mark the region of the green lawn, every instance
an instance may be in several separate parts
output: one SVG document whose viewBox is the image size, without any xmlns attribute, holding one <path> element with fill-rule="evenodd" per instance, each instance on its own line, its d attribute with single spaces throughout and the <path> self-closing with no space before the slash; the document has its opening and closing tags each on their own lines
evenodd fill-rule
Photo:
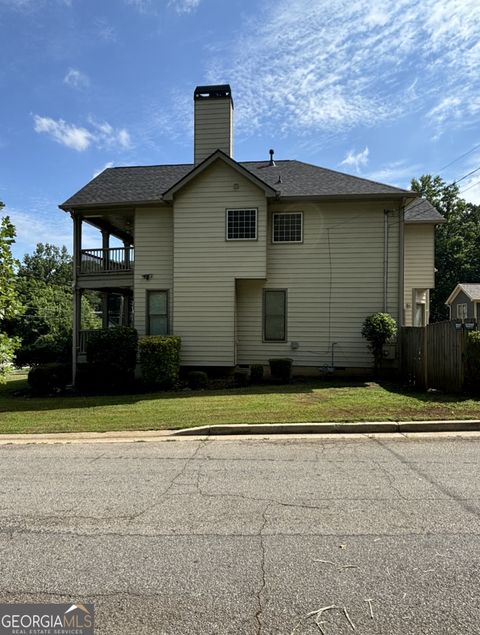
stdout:
<svg viewBox="0 0 480 635">
<path fill-rule="evenodd" d="M 167 429 L 207 424 L 236 423 L 313 422 L 337 422 L 391 420 L 426 420 L 446 418 L 459 419 L 480 418 L 480 401 L 459 396 L 430 393 L 403 392 L 395 384 L 319 382 L 283 386 L 259 386 L 229 390 L 138 394 L 114 396 L 68 396 L 48 398 L 31 398 L 27 396 L 15 396 L 15 392 L 26 388 L 25 376 L 16 375 L 4 386 L 0 386 L 0 433 L 64 432 Z"/>
</svg>

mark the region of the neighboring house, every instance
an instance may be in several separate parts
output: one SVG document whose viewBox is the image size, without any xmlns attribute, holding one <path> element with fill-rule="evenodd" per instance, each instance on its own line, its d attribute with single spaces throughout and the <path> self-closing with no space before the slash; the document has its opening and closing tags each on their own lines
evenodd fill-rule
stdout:
<svg viewBox="0 0 480 635">
<path fill-rule="evenodd" d="M 434 285 L 434 224 L 444 221 L 434 208 L 416 193 L 294 160 L 269 159 L 237 163 L 233 158 L 233 103 L 229 85 L 198 87 L 194 94 L 194 164 L 109 168 L 104 171 L 59 207 L 72 215 L 74 226 L 75 298 L 74 321 L 75 360 L 84 353 L 88 333 L 81 330 L 80 299 L 83 289 L 101 290 L 104 299 L 103 326 L 117 323 L 134 325 L 140 335 L 173 333 L 182 337 L 182 365 L 228 367 L 257 363 L 266 364 L 271 357 L 291 357 L 297 367 L 326 367 L 363 368 L 371 366 L 371 358 L 360 332 L 365 316 L 378 311 L 388 311 L 401 325 L 424 324 L 428 321 L 429 291 Z M 82 222 L 98 228 L 103 235 L 102 250 L 82 246 Z M 122 241 L 123 246 L 111 246 L 111 236 Z"/>
<path fill-rule="evenodd" d="M 480 283 L 462 283 L 457 285 L 448 298 L 445 304 L 449 306 L 450 315 L 450 319 L 464 319 L 473 318 L 478 320 L 480 317 Z"/>
</svg>

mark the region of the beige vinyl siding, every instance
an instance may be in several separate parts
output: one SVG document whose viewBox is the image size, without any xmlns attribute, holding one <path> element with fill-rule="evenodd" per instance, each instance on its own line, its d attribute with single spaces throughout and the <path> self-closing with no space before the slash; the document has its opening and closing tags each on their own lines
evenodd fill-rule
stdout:
<svg viewBox="0 0 480 635">
<path fill-rule="evenodd" d="M 434 225 L 426 224 L 406 224 L 404 236 L 405 269 L 404 286 L 404 322 L 406 326 L 412 326 L 412 306 L 414 302 L 413 289 L 430 289 L 434 288 Z M 427 301 L 426 310 L 426 320 L 428 324 L 428 313 L 429 307 Z"/>
<path fill-rule="evenodd" d="M 175 242 L 174 271 L 175 305 L 173 318 L 175 334 L 182 337 L 182 364 L 189 365 L 231 366 L 235 364 L 235 278 L 266 278 L 266 201 L 264 192 L 219 159 L 177 194 L 174 201 L 174 238 Z M 257 208 L 257 241 L 226 241 L 226 208 Z"/>
<path fill-rule="evenodd" d="M 166 206 L 157 208 L 137 208 L 135 214 L 135 261 L 134 284 L 134 323 L 139 335 L 145 335 L 147 318 L 146 311 L 146 298 L 148 290 L 169 290 L 170 322 L 173 302 L 173 218 L 172 209 Z M 151 278 L 147 280 L 143 278 L 143 274 L 151 274 Z"/>
<path fill-rule="evenodd" d="M 195 163 L 201 162 L 216 150 L 220 149 L 229 156 L 232 156 L 233 149 L 232 145 L 233 141 L 233 110 L 230 99 L 195 99 L 194 126 L 194 159 Z"/>
<path fill-rule="evenodd" d="M 275 211 L 302 211 L 304 223 L 303 244 L 271 243 L 270 226 L 267 252 L 268 276 L 266 281 L 237 281 L 237 329 L 238 363 L 266 363 L 271 356 L 289 356 L 300 366 L 322 366 L 331 364 L 331 344 L 335 341 L 335 366 L 362 367 L 371 366 L 371 357 L 361 336 L 361 324 L 368 314 L 383 310 L 384 230 L 384 208 L 393 209 L 393 202 L 378 203 L 319 203 L 270 205 L 269 217 Z M 288 289 L 287 328 L 287 343 L 263 343 L 262 322 L 262 288 Z M 388 311 L 398 320 L 399 213 L 389 213 L 389 256 Z M 291 342 L 298 342 L 298 349 L 291 349 Z"/>
</svg>

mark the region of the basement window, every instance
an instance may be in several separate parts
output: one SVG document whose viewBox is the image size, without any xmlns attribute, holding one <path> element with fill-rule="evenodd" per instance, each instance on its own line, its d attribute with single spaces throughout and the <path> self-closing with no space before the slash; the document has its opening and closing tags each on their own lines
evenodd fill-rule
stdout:
<svg viewBox="0 0 480 635">
<path fill-rule="evenodd" d="M 273 212 L 272 233 L 272 243 L 287 242 L 301 243 L 303 239 L 303 216 L 302 212 L 290 212 L 286 213 L 282 212 Z"/>
<path fill-rule="evenodd" d="M 253 208 L 254 209 L 226 209 L 226 236 L 227 240 L 257 240 L 257 209 Z"/>
</svg>

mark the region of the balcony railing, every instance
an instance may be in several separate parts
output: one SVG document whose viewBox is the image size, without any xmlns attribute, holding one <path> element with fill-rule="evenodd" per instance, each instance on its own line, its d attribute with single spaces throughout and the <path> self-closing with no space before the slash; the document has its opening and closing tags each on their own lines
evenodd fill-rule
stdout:
<svg viewBox="0 0 480 635">
<path fill-rule="evenodd" d="M 121 272 L 127 272 L 132 270 L 134 259 L 134 247 L 127 247 L 129 248 L 89 249 L 81 250 L 80 269 L 80 273 L 85 274 L 89 274 Z"/>
</svg>

